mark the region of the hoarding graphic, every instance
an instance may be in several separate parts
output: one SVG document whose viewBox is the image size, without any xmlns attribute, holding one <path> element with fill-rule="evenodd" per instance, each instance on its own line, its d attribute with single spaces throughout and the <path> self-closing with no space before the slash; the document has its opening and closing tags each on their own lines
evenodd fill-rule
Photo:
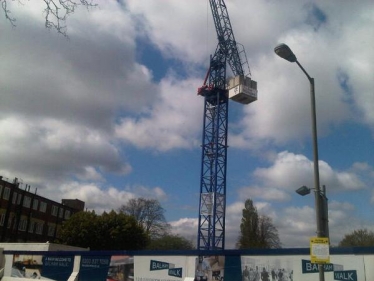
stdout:
<svg viewBox="0 0 374 281">
<path fill-rule="evenodd" d="M 303 274 L 308 273 L 318 273 L 319 271 L 319 269 L 318 264 L 313 263 L 309 260 L 302 260 L 302 272 Z M 334 271 L 334 264 L 330 263 L 326 263 L 328 264 L 323 264 L 324 270 L 326 272 L 330 272 Z"/>
<path fill-rule="evenodd" d="M 374 255 L 331 255 L 331 263 L 320 265 L 312 263 L 307 255 L 271 255 L 256 256 L 252 255 L 204 256 L 181 256 L 140 256 L 118 255 L 113 256 L 107 254 L 93 253 L 87 253 L 74 256 L 70 252 L 59 255 L 55 252 L 42 255 L 33 255 L 26 252 L 23 254 L 13 254 L 10 264 L 4 268 L 4 275 L 22 279 L 26 278 L 55 281 L 66 281 L 72 276 L 73 270 L 79 281 L 232 281 L 236 280 L 245 281 L 314 281 L 318 278 L 319 270 L 318 266 L 323 266 L 326 281 L 372 281 L 373 270 L 371 266 L 374 262 Z"/>
<path fill-rule="evenodd" d="M 334 274 L 334 280 L 338 280 L 353 281 L 357 281 L 357 274 L 356 270 L 348 270 L 346 271 L 335 271 Z"/>
<path fill-rule="evenodd" d="M 225 258 L 224 256 L 199 256 L 196 260 L 195 280 L 198 281 L 207 281 L 220 280 L 224 280 Z"/>
<path fill-rule="evenodd" d="M 58 281 L 63 281 L 67 280 L 70 276 L 72 272 L 74 263 L 74 256 L 52 256 L 30 255 L 13 255 L 13 262 L 11 272 L 11 277 L 21 278 L 40 279 Z"/>
<path fill-rule="evenodd" d="M 43 266 L 42 267 L 42 273 L 41 271 L 42 276 L 57 281 L 66 281 L 70 276 L 72 272 L 74 263 L 74 256 L 44 256 L 42 259 Z"/>
<path fill-rule="evenodd" d="M 160 261 L 152 260 L 150 262 L 150 271 L 159 270 L 163 270 L 171 268 L 174 268 L 174 264 L 172 264 Z"/>
<path fill-rule="evenodd" d="M 110 265 L 111 257 L 109 256 L 82 256 L 81 259 L 79 275 L 79 281 L 101 281 L 106 280 L 108 273 Z"/>
<path fill-rule="evenodd" d="M 131 256 L 127 256 L 120 255 L 116 256 L 112 256 L 110 260 L 110 264 L 106 279 L 103 279 L 103 281 L 133 281 L 134 279 L 134 258 Z"/>
</svg>

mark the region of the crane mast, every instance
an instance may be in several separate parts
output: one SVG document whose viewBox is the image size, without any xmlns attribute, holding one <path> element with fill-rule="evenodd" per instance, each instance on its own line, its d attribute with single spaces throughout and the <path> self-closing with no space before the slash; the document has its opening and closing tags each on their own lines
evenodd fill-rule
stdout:
<svg viewBox="0 0 374 281">
<path fill-rule="evenodd" d="M 225 228 L 226 194 L 227 151 L 228 115 L 228 104 L 229 98 L 239 102 L 247 104 L 257 99 L 257 83 L 245 75 L 243 67 L 247 62 L 244 50 L 240 51 L 235 40 L 226 6 L 224 0 L 209 0 L 218 40 L 218 44 L 214 54 L 210 57 L 210 65 L 203 86 L 198 89 L 198 94 L 204 97 L 204 113 L 202 147 L 202 158 L 200 187 L 199 219 L 197 248 L 204 250 L 217 250 L 225 248 Z M 227 63 L 235 76 L 227 83 L 226 78 L 226 67 Z"/>
</svg>

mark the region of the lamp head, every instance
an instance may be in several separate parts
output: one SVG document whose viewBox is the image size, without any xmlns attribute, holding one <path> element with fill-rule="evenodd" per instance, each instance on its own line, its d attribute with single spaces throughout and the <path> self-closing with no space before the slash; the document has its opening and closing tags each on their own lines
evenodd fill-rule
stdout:
<svg viewBox="0 0 374 281">
<path fill-rule="evenodd" d="M 283 44 L 280 44 L 274 48 L 275 53 L 282 58 L 290 62 L 296 62 L 297 60 L 296 56 L 295 55 L 292 51 L 287 45 L 282 43 Z"/>
<path fill-rule="evenodd" d="M 310 194 L 311 190 L 311 189 L 305 186 L 303 186 L 299 188 L 296 190 L 296 194 L 297 193 L 302 196 L 304 196 L 308 194 Z"/>
</svg>

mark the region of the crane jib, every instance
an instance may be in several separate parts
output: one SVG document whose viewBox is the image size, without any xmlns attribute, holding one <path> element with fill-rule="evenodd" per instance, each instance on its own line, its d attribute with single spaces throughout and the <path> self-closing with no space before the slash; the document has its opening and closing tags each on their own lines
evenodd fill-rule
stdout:
<svg viewBox="0 0 374 281">
<path fill-rule="evenodd" d="M 226 58 L 234 75 L 244 75 L 242 64 L 233 32 L 226 5 L 223 0 L 210 0 L 210 5 L 212 13 L 218 40 L 219 47 L 223 52 L 226 56 Z"/>
</svg>

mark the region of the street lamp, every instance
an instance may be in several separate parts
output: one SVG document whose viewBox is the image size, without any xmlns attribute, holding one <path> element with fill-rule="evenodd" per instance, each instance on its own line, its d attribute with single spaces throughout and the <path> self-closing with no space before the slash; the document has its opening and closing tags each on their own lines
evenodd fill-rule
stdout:
<svg viewBox="0 0 374 281">
<path fill-rule="evenodd" d="M 317 195 L 320 196 L 320 204 L 321 204 L 320 208 L 321 212 L 321 216 L 320 220 L 322 221 L 322 233 L 323 237 L 325 237 L 329 238 L 329 234 L 328 215 L 328 199 L 326 195 L 326 188 L 324 184 L 321 191 L 320 189 L 320 194 Z M 315 188 L 310 188 L 306 186 L 299 187 L 296 191 L 299 195 L 304 196 L 310 194 L 312 189 L 314 189 Z"/>
<path fill-rule="evenodd" d="M 282 58 L 290 62 L 296 62 L 297 64 L 307 77 L 310 83 L 310 89 L 311 111 L 312 128 L 313 148 L 314 176 L 315 202 L 316 217 L 317 229 L 317 237 L 323 237 L 322 228 L 323 230 L 322 220 L 321 218 L 322 216 L 320 192 L 319 174 L 318 157 L 317 130 L 316 114 L 315 95 L 314 82 L 314 78 L 310 77 L 309 75 L 301 65 L 298 61 L 295 55 L 289 47 L 285 44 L 280 44 L 274 48 L 275 53 Z M 319 265 L 319 273 L 320 281 L 324 281 L 324 270 L 323 266 Z"/>
</svg>

